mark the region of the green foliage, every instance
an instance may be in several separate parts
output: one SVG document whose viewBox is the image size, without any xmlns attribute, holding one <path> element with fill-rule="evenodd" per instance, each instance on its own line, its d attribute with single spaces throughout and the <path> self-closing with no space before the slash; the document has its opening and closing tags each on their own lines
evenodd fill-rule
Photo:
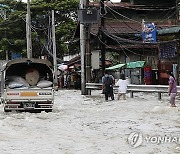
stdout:
<svg viewBox="0 0 180 154">
<path fill-rule="evenodd" d="M 45 48 L 47 41 L 47 37 L 49 28 L 49 16 L 51 16 L 51 10 L 55 10 L 55 18 L 56 34 L 56 38 L 57 56 L 62 57 L 67 51 L 67 47 L 65 43 L 71 39 L 74 33 L 76 27 L 77 21 L 76 22 L 77 16 L 77 12 L 76 14 L 78 8 L 79 0 L 32 0 L 30 6 L 31 11 L 32 33 L 33 57 L 37 57 L 43 54 L 47 54 L 48 53 Z M 0 0 L 0 6 L 3 5 L 3 10 L 6 10 L 6 19 L 0 17 L 0 52 L 6 52 L 7 49 L 10 52 L 20 52 L 26 56 L 26 17 L 26 10 L 27 4 L 20 1 L 12 0 Z M 5 54 L 0 54 L 0 56 L 3 55 Z M 1 59 L 5 57 L 0 57 Z"/>
<path fill-rule="evenodd" d="M 2 38 L 4 39 L 1 39 L 0 44 L 2 50 L 0 51 L 4 50 L 4 51 L 8 50 L 8 46 L 9 44 L 7 39 L 6 38 Z"/>
<path fill-rule="evenodd" d="M 19 46 L 23 46 L 25 42 L 26 41 L 18 39 L 14 41 L 14 45 Z"/>
</svg>

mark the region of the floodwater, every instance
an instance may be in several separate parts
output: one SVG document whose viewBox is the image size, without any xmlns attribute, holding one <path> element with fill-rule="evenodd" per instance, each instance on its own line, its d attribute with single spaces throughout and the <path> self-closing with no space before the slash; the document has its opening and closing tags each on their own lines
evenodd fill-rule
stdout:
<svg viewBox="0 0 180 154">
<path fill-rule="evenodd" d="M 0 154 L 36 154 L 34 153 L 42 154 L 125 154 L 129 153 L 136 154 L 144 153 L 145 154 L 165 154 L 180 153 L 180 101 L 178 96 L 176 100 L 178 108 L 170 108 L 168 102 L 168 96 L 164 95 L 160 102 L 156 93 L 137 93 L 134 98 L 129 98 L 129 94 L 127 94 L 127 100 L 117 100 L 105 102 L 101 91 L 93 91 L 91 96 L 83 96 L 79 90 L 60 90 L 55 93 L 55 102 L 53 112 L 48 113 L 44 112 L 39 113 L 17 112 L 3 113 L 3 105 L 0 106 Z M 165 136 L 171 138 L 165 140 Z"/>
</svg>

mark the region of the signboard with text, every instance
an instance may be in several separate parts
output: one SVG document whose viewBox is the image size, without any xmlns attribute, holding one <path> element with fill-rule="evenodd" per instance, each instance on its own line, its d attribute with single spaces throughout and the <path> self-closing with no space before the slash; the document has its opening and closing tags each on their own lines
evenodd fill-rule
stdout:
<svg viewBox="0 0 180 154">
<path fill-rule="evenodd" d="M 152 42 L 156 42 L 156 33 L 157 31 L 155 26 L 154 23 L 144 23 L 143 25 L 143 29 L 142 36 L 143 42 L 147 43 L 150 42 L 148 43 Z"/>
</svg>

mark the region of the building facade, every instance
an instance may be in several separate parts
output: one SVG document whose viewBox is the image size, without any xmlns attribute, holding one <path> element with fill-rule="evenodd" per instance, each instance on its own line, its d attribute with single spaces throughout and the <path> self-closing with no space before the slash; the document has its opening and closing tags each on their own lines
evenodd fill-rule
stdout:
<svg viewBox="0 0 180 154">
<path fill-rule="evenodd" d="M 104 14 L 100 14 L 103 19 L 103 24 L 102 21 L 97 24 L 91 25 L 91 35 L 94 42 L 100 42 L 92 46 L 92 48 L 97 48 L 102 49 L 101 45 L 104 46 L 106 56 L 112 53 L 116 53 L 113 59 L 115 60 L 115 64 L 121 63 L 125 63 L 139 61 L 145 61 L 145 64 L 143 68 L 134 69 L 125 69 L 126 74 L 132 78 L 137 78 L 138 82 L 134 82 L 137 84 L 168 84 L 168 79 L 164 72 L 167 70 L 172 71 L 176 77 L 179 84 L 179 33 L 180 29 L 179 24 L 179 8 L 180 4 L 178 0 L 153 0 L 149 1 L 143 0 L 121 0 L 121 3 L 113 3 L 109 1 L 104 2 L 103 9 L 101 3 L 94 2 L 90 3 L 90 7 L 95 7 L 101 10 L 104 9 Z M 144 79 L 150 76 L 149 81 Z"/>
</svg>

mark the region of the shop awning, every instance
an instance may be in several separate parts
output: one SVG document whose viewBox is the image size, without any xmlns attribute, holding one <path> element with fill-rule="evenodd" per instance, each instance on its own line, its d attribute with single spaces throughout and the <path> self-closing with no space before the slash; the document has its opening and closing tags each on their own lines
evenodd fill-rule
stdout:
<svg viewBox="0 0 180 154">
<path fill-rule="evenodd" d="M 113 70 L 118 69 L 124 66 L 126 64 L 119 64 L 106 68 L 106 70 Z"/>
<path fill-rule="evenodd" d="M 136 68 L 140 68 L 144 67 L 144 65 L 145 61 L 134 61 L 136 62 L 132 62 L 126 63 L 126 68 L 131 69 Z"/>
</svg>

